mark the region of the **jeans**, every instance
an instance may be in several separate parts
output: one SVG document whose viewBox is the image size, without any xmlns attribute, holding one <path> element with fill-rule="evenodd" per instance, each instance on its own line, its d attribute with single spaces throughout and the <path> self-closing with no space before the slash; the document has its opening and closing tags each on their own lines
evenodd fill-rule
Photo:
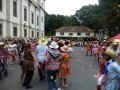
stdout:
<svg viewBox="0 0 120 90">
<path fill-rule="evenodd" d="M 44 68 L 39 68 L 38 66 L 38 72 L 41 80 L 43 80 L 45 77 L 45 66 L 42 67 Z M 38 63 L 41 64 L 41 62 Z"/>
<path fill-rule="evenodd" d="M 47 70 L 47 80 L 49 88 L 49 90 L 56 90 L 56 75 L 58 72 L 58 70 Z"/>
<path fill-rule="evenodd" d="M 1 75 L 4 70 L 4 74 L 6 78 L 8 74 L 8 68 L 7 70 L 8 64 L 7 66 L 7 61 L 0 64 L 1 69 L 0 73 L 0 77 L 1 79 Z"/>
</svg>

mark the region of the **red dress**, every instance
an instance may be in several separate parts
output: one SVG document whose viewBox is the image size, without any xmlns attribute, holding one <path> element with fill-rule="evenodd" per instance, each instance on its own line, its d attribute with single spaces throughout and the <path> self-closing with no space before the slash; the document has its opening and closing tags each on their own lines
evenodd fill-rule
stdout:
<svg viewBox="0 0 120 90">
<path fill-rule="evenodd" d="M 87 43 L 86 42 L 85 47 L 86 51 L 90 51 L 91 49 L 89 44 Z"/>
</svg>

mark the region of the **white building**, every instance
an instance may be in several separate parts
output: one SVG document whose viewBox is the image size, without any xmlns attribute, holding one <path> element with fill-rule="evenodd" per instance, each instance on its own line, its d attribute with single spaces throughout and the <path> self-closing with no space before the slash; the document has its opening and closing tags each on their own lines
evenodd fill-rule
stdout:
<svg viewBox="0 0 120 90">
<path fill-rule="evenodd" d="M 44 35 L 44 29 L 45 13 L 45 0 L 0 0 L 0 38 L 36 38 L 43 37 Z"/>
<path fill-rule="evenodd" d="M 85 40 L 90 40 L 88 39 L 92 40 L 96 39 L 95 36 L 95 31 L 94 30 L 84 26 L 66 26 L 59 28 L 54 31 L 56 31 L 56 35 L 54 35 L 58 38 L 64 38 L 77 40 L 81 39 L 81 38 Z"/>
</svg>

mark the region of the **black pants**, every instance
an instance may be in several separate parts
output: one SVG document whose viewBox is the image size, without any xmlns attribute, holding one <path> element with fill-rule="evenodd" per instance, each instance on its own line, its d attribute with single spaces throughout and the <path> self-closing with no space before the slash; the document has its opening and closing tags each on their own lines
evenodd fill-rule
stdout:
<svg viewBox="0 0 120 90">
<path fill-rule="evenodd" d="M 0 78 L 1 80 L 2 72 L 4 72 L 4 76 L 7 77 L 8 73 L 7 66 L 7 62 L 3 62 L 5 63 L 0 63 Z"/>
<path fill-rule="evenodd" d="M 27 86 L 25 87 L 29 87 L 30 85 L 30 83 L 32 79 L 34 72 L 34 70 L 27 70 L 25 74 L 24 83 L 23 84 Z"/>
</svg>

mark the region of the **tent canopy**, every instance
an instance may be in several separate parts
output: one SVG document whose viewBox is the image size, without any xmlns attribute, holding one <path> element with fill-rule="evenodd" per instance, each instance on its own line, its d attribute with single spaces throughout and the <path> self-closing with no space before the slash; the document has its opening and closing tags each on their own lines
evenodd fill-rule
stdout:
<svg viewBox="0 0 120 90">
<path fill-rule="evenodd" d="M 120 40 L 120 34 L 119 34 L 115 36 L 110 38 L 109 40 L 112 41 L 116 40 Z"/>
<path fill-rule="evenodd" d="M 114 35 L 113 39 L 120 39 L 120 34 L 119 34 L 115 36 Z"/>
</svg>

